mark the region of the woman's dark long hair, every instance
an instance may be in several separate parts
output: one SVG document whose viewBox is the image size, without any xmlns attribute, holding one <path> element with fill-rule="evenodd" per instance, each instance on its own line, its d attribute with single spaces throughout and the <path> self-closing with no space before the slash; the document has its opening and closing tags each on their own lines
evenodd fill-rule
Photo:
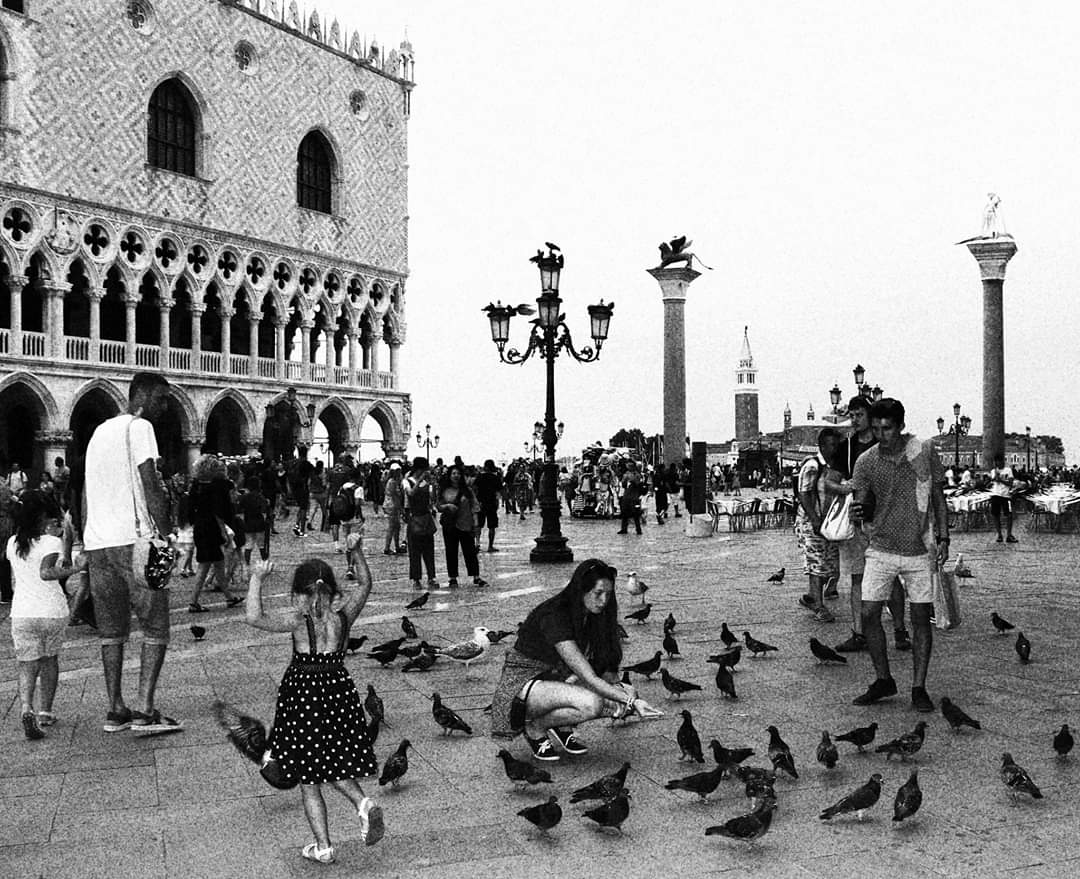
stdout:
<svg viewBox="0 0 1080 879">
<path fill-rule="evenodd" d="M 332 569 L 323 559 L 309 558 L 296 567 L 291 586 L 291 593 L 310 599 L 313 616 L 321 619 L 327 612 L 332 601 L 340 592 Z"/>
<path fill-rule="evenodd" d="M 14 515 L 16 552 L 19 557 L 25 559 L 33 543 L 43 535 L 43 518 L 60 518 L 61 512 L 56 500 L 51 494 L 38 490 L 28 490 L 23 492 L 15 507 Z"/>
<path fill-rule="evenodd" d="M 447 481 L 446 488 L 453 488 L 450 478 L 451 474 L 456 471 L 459 475 L 460 479 L 457 488 L 458 493 L 471 501 L 475 500 L 474 494 L 472 489 L 468 484 L 463 466 L 454 464 L 447 471 Z"/>
<path fill-rule="evenodd" d="M 601 560 L 593 558 L 579 564 L 569 582 L 560 595 L 565 601 L 572 623 L 575 641 L 589 660 L 595 672 L 600 675 L 619 670 L 622 658 L 622 646 L 618 628 L 618 608 L 614 587 L 603 610 L 598 614 L 591 614 L 584 607 L 584 595 L 593 589 L 600 579 L 609 579 L 614 584 L 617 574 L 617 570 Z"/>
</svg>

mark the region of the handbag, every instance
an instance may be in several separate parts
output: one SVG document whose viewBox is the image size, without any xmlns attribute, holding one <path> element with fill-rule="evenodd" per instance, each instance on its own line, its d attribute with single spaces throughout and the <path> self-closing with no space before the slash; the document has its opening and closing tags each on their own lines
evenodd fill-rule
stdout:
<svg viewBox="0 0 1080 879">
<path fill-rule="evenodd" d="M 962 623 L 959 602 L 959 593 L 954 572 L 945 569 L 941 565 L 936 565 L 931 573 L 931 580 L 934 609 L 934 622 L 937 627 L 946 630 L 955 629 Z"/>
<path fill-rule="evenodd" d="M 436 523 L 434 517 L 429 510 L 418 514 L 411 514 L 407 527 L 407 534 L 410 536 L 423 537 L 432 536 L 437 532 Z"/>
<path fill-rule="evenodd" d="M 133 570 L 137 580 L 143 583 L 148 589 L 156 591 L 167 587 L 178 558 L 178 552 L 161 537 L 154 522 L 145 507 L 145 500 L 141 500 L 136 489 L 140 478 L 131 452 L 130 431 L 131 427 L 130 422 L 125 436 L 127 454 L 135 500 L 136 537 L 133 547 Z"/>
<path fill-rule="evenodd" d="M 830 505 L 820 529 L 821 534 L 826 540 L 837 542 L 852 539 L 855 535 L 855 529 L 851 519 L 851 509 L 853 498 L 853 493 L 842 497 L 838 495 Z"/>
</svg>

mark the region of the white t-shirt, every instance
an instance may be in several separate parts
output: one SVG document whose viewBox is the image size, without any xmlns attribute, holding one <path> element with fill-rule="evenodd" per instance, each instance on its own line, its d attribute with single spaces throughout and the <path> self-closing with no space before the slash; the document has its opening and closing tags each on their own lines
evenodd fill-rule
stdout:
<svg viewBox="0 0 1080 879">
<path fill-rule="evenodd" d="M 15 618 L 66 618 L 69 613 L 67 601 L 58 580 L 48 581 L 42 579 L 40 575 L 41 562 L 48 555 L 61 553 L 63 543 L 59 537 L 46 534 L 31 543 L 26 559 L 18 555 L 14 536 L 9 539 L 6 548 L 6 554 L 12 568 L 13 596 L 10 617 Z"/>
<path fill-rule="evenodd" d="M 152 426 L 149 421 L 124 413 L 107 420 L 96 429 L 87 448 L 85 461 L 86 519 L 84 534 L 84 548 L 88 550 L 131 545 L 139 535 L 136 528 L 136 514 L 141 524 L 150 522 L 141 480 L 137 479 L 137 467 L 144 462 L 157 460 L 158 448 Z M 130 425 L 131 460 L 127 458 L 128 430 Z M 140 536 L 150 536 L 147 531 Z"/>
<path fill-rule="evenodd" d="M 992 469 L 989 474 L 991 481 L 990 492 L 992 496 L 1006 497 L 1010 497 L 1011 493 L 1011 485 L 1004 482 L 997 481 L 998 477 L 1010 480 L 1014 479 L 1014 473 L 1010 465 L 1006 465 L 1005 467 Z"/>
</svg>

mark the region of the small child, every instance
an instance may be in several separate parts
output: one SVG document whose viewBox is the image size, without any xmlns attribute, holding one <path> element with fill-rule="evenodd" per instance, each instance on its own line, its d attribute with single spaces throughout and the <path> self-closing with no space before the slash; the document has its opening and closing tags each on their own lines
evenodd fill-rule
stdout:
<svg viewBox="0 0 1080 879">
<path fill-rule="evenodd" d="M 237 505 L 243 520 L 245 536 L 244 552 L 244 561 L 250 571 L 252 551 L 259 547 L 262 559 L 268 558 L 264 549 L 264 536 L 268 526 L 269 502 L 261 490 L 261 479 L 255 475 L 247 479 L 244 492 L 240 495 Z"/>
<path fill-rule="evenodd" d="M 58 655 L 63 643 L 69 615 L 68 604 L 59 580 L 85 568 L 84 556 L 76 566 L 60 564 L 61 555 L 66 554 L 59 534 L 61 530 L 60 509 L 54 498 L 39 490 L 28 490 L 23 493 L 15 510 L 15 533 L 6 544 L 6 555 L 12 567 L 14 590 L 11 613 L 14 654 L 19 666 L 19 690 L 22 726 L 27 740 L 41 740 L 45 735 L 41 726 L 50 726 L 57 721 L 53 706 L 59 675 Z M 41 684 L 41 711 L 34 712 L 34 697 L 39 679 Z"/>
<path fill-rule="evenodd" d="M 303 858 L 330 864 L 336 856 L 330 839 L 323 788 L 328 783 L 350 802 L 358 813 L 361 839 L 372 846 L 384 836 L 383 811 L 362 789 L 357 779 L 373 775 L 377 770 L 376 758 L 367 733 L 360 695 L 343 661 L 349 631 L 365 604 L 371 588 L 371 575 L 361 546 L 355 550 L 358 574 L 357 585 L 346 593 L 340 591 L 331 568 L 322 559 L 307 559 L 295 569 L 291 588 L 292 606 L 266 613 L 262 605 L 262 586 L 273 571 L 273 563 L 264 559 L 254 563 L 247 596 L 246 619 L 254 627 L 273 632 L 290 632 L 294 654 L 279 686 L 270 750 L 284 776 L 299 780 L 305 813 L 316 840 L 302 848 Z"/>
<path fill-rule="evenodd" d="M 193 525 L 190 516 L 190 501 L 189 492 L 185 489 L 178 494 L 177 503 L 177 529 L 175 541 L 181 560 L 179 576 L 183 578 L 188 578 L 196 575 L 192 565 L 195 550 Z"/>
</svg>

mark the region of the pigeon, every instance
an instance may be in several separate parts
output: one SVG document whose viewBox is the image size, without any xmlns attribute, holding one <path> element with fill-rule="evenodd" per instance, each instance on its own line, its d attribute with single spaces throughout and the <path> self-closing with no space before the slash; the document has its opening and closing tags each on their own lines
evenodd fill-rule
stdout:
<svg viewBox="0 0 1080 879">
<path fill-rule="evenodd" d="M 260 720 L 240 713 L 222 700 L 215 700 L 211 706 L 218 724 L 227 731 L 227 737 L 241 754 L 256 764 L 261 764 L 268 748 L 269 738 L 265 726 Z"/>
<path fill-rule="evenodd" d="M 730 648 L 738 643 L 738 639 L 730 630 L 726 622 L 722 622 L 720 638 L 726 648 Z"/>
<path fill-rule="evenodd" d="M 821 662 L 833 662 L 847 664 L 847 659 L 830 647 L 824 644 L 817 639 L 812 637 L 809 642 L 812 654 Z"/>
<path fill-rule="evenodd" d="M 348 637 L 347 641 L 346 652 L 351 655 L 357 653 L 365 642 L 368 640 L 368 635 L 357 637 Z"/>
<path fill-rule="evenodd" d="M 434 653 L 434 647 L 424 640 L 422 640 L 416 644 L 401 647 L 398 652 L 400 655 L 413 660 L 423 652 Z"/>
<path fill-rule="evenodd" d="M 727 697 L 733 700 L 737 700 L 737 698 L 732 671 L 727 665 L 719 664 L 717 670 L 715 678 L 715 683 L 718 690 Z"/>
<path fill-rule="evenodd" d="M 1004 619 L 997 614 L 997 612 L 991 612 L 991 622 L 997 630 L 999 634 L 1005 634 L 1006 631 L 1014 629 L 1015 625 Z"/>
<path fill-rule="evenodd" d="M 482 626 L 474 627 L 472 638 L 457 643 L 445 648 L 435 648 L 434 653 L 463 664 L 467 671 L 470 664 L 482 658 L 486 653 L 490 645 L 487 635 L 488 629 Z"/>
<path fill-rule="evenodd" d="M 1004 752 L 1000 772 L 1002 781 L 1014 794 L 1017 792 L 1029 794 L 1033 799 L 1040 799 L 1044 796 L 1026 771 L 1015 763 L 1010 753 Z"/>
<path fill-rule="evenodd" d="M 561 821 L 562 815 L 562 810 L 558 803 L 558 798 L 551 795 L 546 802 L 524 808 L 516 813 L 540 829 L 541 834 L 545 835 Z"/>
<path fill-rule="evenodd" d="M 710 655 L 706 661 L 723 665 L 733 671 L 741 658 L 742 646 L 737 644 L 719 653 Z"/>
<path fill-rule="evenodd" d="M 745 794 L 747 798 L 759 800 L 770 799 L 775 802 L 776 798 L 775 788 L 776 770 L 759 770 L 752 773 L 753 767 L 738 767 L 737 775 L 742 774 L 742 770 L 746 770 L 745 787 Z"/>
<path fill-rule="evenodd" d="M 377 661 L 384 667 L 392 662 L 397 658 L 399 650 L 406 639 L 403 637 L 373 647 L 368 653 L 368 657 Z"/>
<path fill-rule="evenodd" d="M 200 641 L 204 640 L 206 632 L 206 628 L 198 625 L 191 625 L 190 628 L 191 633 L 195 641 Z"/>
<path fill-rule="evenodd" d="M 640 596 L 642 605 L 644 603 L 644 597 L 649 588 L 643 581 L 639 580 L 636 571 L 630 571 L 626 583 L 626 590 L 630 596 Z"/>
<path fill-rule="evenodd" d="M 632 665 L 624 666 L 624 671 L 631 672 L 642 675 L 651 680 L 651 675 L 656 673 L 659 669 L 661 664 L 661 651 L 657 650 L 652 659 L 641 661 Z"/>
<path fill-rule="evenodd" d="M 629 636 L 627 632 L 624 627 L 620 624 L 616 623 L 616 630 L 621 640 L 629 640 Z"/>
<path fill-rule="evenodd" d="M 783 582 L 786 572 L 785 568 L 782 567 L 768 578 L 766 582 L 781 583 Z"/>
<path fill-rule="evenodd" d="M 900 822 L 914 815 L 922 804 L 923 795 L 918 783 L 918 771 L 913 769 L 908 780 L 897 791 L 894 801 L 894 812 L 893 821 Z"/>
<path fill-rule="evenodd" d="M 680 750 L 679 760 L 681 761 L 687 758 L 698 763 L 703 763 L 704 759 L 700 737 L 693 724 L 691 712 L 684 709 L 681 713 L 683 721 L 676 733 L 676 740 Z"/>
<path fill-rule="evenodd" d="M 726 769 L 729 770 L 736 766 L 756 753 L 752 748 L 742 748 L 730 749 L 720 744 L 718 740 L 712 739 L 709 743 L 715 762 Z"/>
<path fill-rule="evenodd" d="M 666 790 L 683 790 L 697 794 L 703 802 L 707 800 L 707 796 L 716 790 L 724 774 L 724 768 L 718 766 L 709 770 L 693 774 L 684 778 L 671 780 L 664 786 Z"/>
<path fill-rule="evenodd" d="M 1021 663 L 1026 664 L 1030 663 L 1031 644 L 1022 631 L 1018 633 L 1015 645 L 1015 649 L 1020 659 Z"/>
<path fill-rule="evenodd" d="M 1069 728 L 1068 724 L 1063 724 L 1059 732 L 1054 736 L 1053 743 L 1053 748 L 1057 752 L 1058 756 L 1063 758 L 1067 756 L 1074 746 L 1074 739 Z"/>
<path fill-rule="evenodd" d="M 902 762 L 906 762 L 907 758 L 912 756 L 922 748 L 925 738 L 925 733 L 927 725 L 926 721 L 919 721 L 913 730 L 899 737 L 876 748 L 876 753 L 885 753 L 887 761 L 895 754 L 901 757 Z"/>
<path fill-rule="evenodd" d="M 364 701 L 364 708 L 368 716 L 373 720 L 381 723 L 385 723 L 385 712 L 383 700 L 378 695 L 373 685 L 369 683 L 367 686 L 367 694 Z"/>
<path fill-rule="evenodd" d="M 506 748 L 498 750 L 497 757 L 502 759 L 507 778 L 515 782 L 526 782 L 530 785 L 541 783 L 553 783 L 550 773 L 529 763 L 515 759 Z"/>
<path fill-rule="evenodd" d="M 970 568 L 964 564 L 962 552 L 957 555 L 954 566 L 954 576 L 959 579 L 972 579 L 974 576 Z"/>
<path fill-rule="evenodd" d="M 844 797 L 835 804 L 822 811 L 818 817 L 822 820 L 829 820 L 836 815 L 841 814 L 856 813 L 859 821 L 861 821 L 866 810 L 875 805 L 880 797 L 882 776 L 878 773 L 873 773 L 867 782 Z"/>
<path fill-rule="evenodd" d="M 433 702 L 432 713 L 435 720 L 443 729 L 445 734 L 449 735 L 456 731 L 461 731 L 467 734 L 472 735 L 472 729 L 457 713 L 443 705 L 439 693 L 434 692 L 431 697 Z"/>
<path fill-rule="evenodd" d="M 418 610 L 423 608 L 430 598 L 430 592 L 424 592 L 412 601 L 406 604 L 405 609 L 410 610 Z"/>
<path fill-rule="evenodd" d="M 770 726 L 766 729 L 770 735 L 770 741 L 768 749 L 768 755 L 775 769 L 781 769 L 793 778 L 798 779 L 798 774 L 795 767 L 794 760 L 789 747 L 781 738 L 776 726 Z"/>
<path fill-rule="evenodd" d="M 777 647 L 764 643 L 753 638 L 747 630 L 743 632 L 745 647 L 750 651 L 754 659 L 759 655 L 763 655 L 770 651 L 778 651 Z"/>
<path fill-rule="evenodd" d="M 702 687 L 697 684 L 674 677 L 665 668 L 661 670 L 661 677 L 664 688 L 676 698 L 678 698 L 685 693 L 695 691 L 701 691 Z"/>
<path fill-rule="evenodd" d="M 615 828 L 621 833 L 621 825 L 627 818 L 629 814 L 629 803 L 630 793 L 624 787 L 614 798 L 597 807 L 584 811 L 583 816 L 595 822 L 601 828 Z"/>
<path fill-rule="evenodd" d="M 677 622 L 673 614 L 669 613 L 663 624 L 663 629 L 665 634 L 673 633 L 676 626 Z"/>
<path fill-rule="evenodd" d="M 413 671 L 425 672 L 431 669 L 437 660 L 437 655 L 429 650 L 422 651 L 415 657 L 409 660 L 401 669 L 403 673 Z"/>
<path fill-rule="evenodd" d="M 675 656 L 681 656 L 677 642 L 673 635 L 670 631 L 666 631 L 663 640 L 662 645 L 664 650 L 667 654 L 669 660 Z"/>
<path fill-rule="evenodd" d="M 634 619 L 639 624 L 644 624 L 652 609 L 652 603 L 645 603 L 641 608 L 625 616 L 626 619 Z"/>
<path fill-rule="evenodd" d="M 516 633 L 513 631 L 505 630 L 488 631 L 488 639 L 491 644 L 497 644 L 507 637 Z"/>
<path fill-rule="evenodd" d="M 838 762 L 838 751 L 836 746 L 830 738 L 828 731 L 823 731 L 821 741 L 817 748 L 816 755 L 817 761 L 828 769 L 834 769 Z"/>
<path fill-rule="evenodd" d="M 394 753 L 385 760 L 379 779 L 379 785 L 383 786 L 389 783 L 396 788 L 399 782 L 408 770 L 407 749 L 412 746 L 408 739 L 403 739 Z"/>
<path fill-rule="evenodd" d="M 615 772 L 574 791 L 570 797 L 570 802 L 575 803 L 585 800 L 596 799 L 609 800 L 619 795 L 624 788 L 627 774 L 630 767 L 630 762 L 624 762 L 620 769 Z"/>
<path fill-rule="evenodd" d="M 384 725 L 384 721 L 380 718 L 372 718 L 365 729 L 370 745 L 374 746 L 376 744 L 381 726 Z"/>
<path fill-rule="evenodd" d="M 730 819 L 721 825 L 708 826 L 705 830 L 705 836 L 718 835 L 748 842 L 753 842 L 769 831 L 776 802 L 767 800 L 762 803 L 752 812 Z"/>
<path fill-rule="evenodd" d="M 956 734 L 960 729 L 964 725 L 981 730 L 981 725 L 978 721 L 973 719 L 960 708 L 953 703 L 949 697 L 942 697 L 940 701 L 941 712 Z"/>
<path fill-rule="evenodd" d="M 401 621 L 401 628 L 407 639 L 414 639 L 418 637 L 417 631 L 414 624 L 412 622 L 407 616 L 402 616 Z"/>
<path fill-rule="evenodd" d="M 856 728 L 848 732 L 835 737 L 835 741 L 846 741 L 855 745 L 860 752 L 875 739 L 878 725 L 875 721 L 868 726 Z"/>
</svg>

